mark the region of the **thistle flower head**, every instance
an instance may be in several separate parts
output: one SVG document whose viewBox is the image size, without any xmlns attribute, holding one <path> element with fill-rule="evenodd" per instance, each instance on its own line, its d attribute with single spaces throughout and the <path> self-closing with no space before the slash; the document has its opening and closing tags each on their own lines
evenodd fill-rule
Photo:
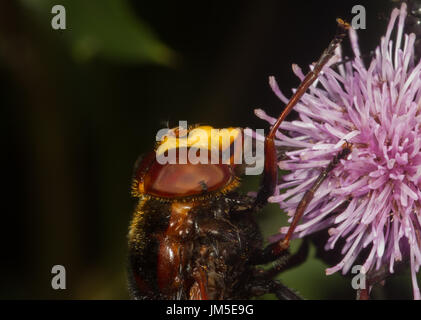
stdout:
<svg viewBox="0 0 421 320">
<path fill-rule="evenodd" d="M 325 250 L 334 249 L 339 239 L 345 239 L 341 252 L 344 258 L 336 265 L 326 270 L 326 274 L 337 272 L 347 273 L 365 248 L 368 252 L 364 264 L 365 271 L 374 270 L 386 265 L 392 274 L 397 261 L 408 261 L 411 267 L 414 298 L 421 299 L 416 277 L 421 261 L 421 63 L 414 60 L 414 44 L 416 39 L 414 34 L 404 34 L 403 29 L 406 16 L 406 4 L 399 9 L 393 10 L 386 32 L 367 67 L 361 59 L 356 31 L 350 29 L 350 39 L 354 57 L 351 61 L 339 66 L 338 72 L 327 66 L 316 84 L 311 87 L 295 108 L 299 115 L 299 120 L 283 123 L 277 133 L 277 145 L 291 147 L 286 160 L 279 162 L 279 167 L 291 172 L 284 176 L 277 193 L 269 201 L 276 202 L 292 216 L 302 196 L 347 141 L 352 144 L 352 152 L 336 166 L 315 194 L 296 230 L 295 237 L 301 237 L 327 228 L 329 235 Z M 274 79 L 270 77 L 270 84 L 274 92 L 285 104 L 289 101 L 280 91 Z M 260 110 L 256 110 L 257 115 L 273 124 L 275 120 Z M 293 65 L 293 71 L 302 80 L 304 75 L 298 66 Z M 280 233 L 285 233 L 287 228 L 282 228 Z M 278 191 L 288 189 L 283 194 Z"/>
</svg>

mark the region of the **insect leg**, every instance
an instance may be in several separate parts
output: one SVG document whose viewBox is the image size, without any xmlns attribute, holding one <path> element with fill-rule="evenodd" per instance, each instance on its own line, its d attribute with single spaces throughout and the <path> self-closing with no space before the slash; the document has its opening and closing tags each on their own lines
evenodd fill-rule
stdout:
<svg viewBox="0 0 421 320">
<path fill-rule="evenodd" d="M 343 148 L 333 159 L 326 168 L 324 168 L 311 187 L 305 193 L 298 205 L 293 218 L 286 235 L 283 240 L 271 244 L 264 249 L 264 258 L 267 262 L 272 261 L 283 255 L 283 251 L 286 251 L 289 247 L 291 237 L 303 215 L 306 209 L 313 198 L 315 193 L 322 183 L 327 177 L 330 172 L 334 169 L 341 159 L 346 158 L 346 156 L 350 154 L 351 150 L 351 143 L 346 142 Z"/>
<path fill-rule="evenodd" d="M 358 289 L 356 297 L 357 300 L 370 300 L 370 292 L 372 287 L 378 284 L 384 284 L 385 280 L 392 275 L 389 270 L 389 267 L 383 264 L 378 270 L 374 269 L 367 272 L 365 282 L 365 288 Z M 395 271 L 401 272 L 405 269 L 405 265 L 401 262 L 400 262 L 395 265 Z"/>
<path fill-rule="evenodd" d="M 275 294 L 278 299 L 283 300 L 302 300 L 302 298 L 296 293 L 278 281 L 274 280 L 263 280 L 259 279 L 251 285 L 251 296 L 260 296 L 264 294 L 268 294 L 272 293 Z"/>
<path fill-rule="evenodd" d="M 278 274 L 295 267 L 305 262 L 308 256 L 309 250 L 309 244 L 307 240 L 303 240 L 303 242 L 298 250 L 295 254 L 287 256 L 282 259 L 276 260 L 273 267 L 264 271 L 263 277 L 267 279 L 272 279 Z"/>
<path fill-rule="evenodd" d="M 309 190 L 307 190 L 299 204 L 294 215 L 293 220 L 290 226 L 284 239 L 281 243 L 281 247 L 288 248 L 289 246 L 290 239 L 293 233 L 310 202 L 313 198 L 315 193 L 322 183 L 327 177 L 330 172 L 336 167 L 340 160 L 346 158 L 350 154 L 351 150 L 351 143 L 346 142 L 342 151 L 337 154 L 325 169 L 323 169 L 319 176 Z"/>
<path fill-rule="evenodd" d="M 276 295 L 278 299 L 287 300 L 302 300 L 302 297 L 301 297 L 296 293 L 278 281 L 272 280 L 270 284 L 271 293 L 272 292 Z"/>
<path fill-rule="evenodd" d="M 369 288 L 364 288 L 366 289 L 358 289 L 357 291 L 356 300 L 370 300 Z"/>
<path fill-rule="evenodd" d="M 277 161 L 275 143 L 275 136 L 279 126 L 311 85 L 317 78 L 323 68 L 334 55 L 335 50 L 346 35 L 346 31 L 350 28 L 349 24 L 340 19 L 337 19 L 338 25 L 338 30 L 334 38 L 329 45 L 324 51 L 312 70 L 308 73 L 286 106 L 284 110 L 271 129 L 265 139 L 264 146 L 265 150 L 264 171 L 260 189 L 257 196 L 255 206 L 260 207 L 265 205 L 268 198 L 274 193 L 277 182 L 278 171 L 277 166 Z"/>
</svg>

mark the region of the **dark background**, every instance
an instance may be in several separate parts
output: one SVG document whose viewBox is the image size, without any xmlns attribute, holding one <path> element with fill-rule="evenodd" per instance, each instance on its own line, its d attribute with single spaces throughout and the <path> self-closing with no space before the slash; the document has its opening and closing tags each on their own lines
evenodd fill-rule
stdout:
<svg viewBox="0 0 421 320">
<path fill-rule="evenodd" d="M 179 120 L 187 120 L 190 124 L 201 123 L 217 127 L 236 126 L 267 129 L 267 124 L 254 116 L 253 109 L 260 106 L 272 115 L 278 115 L 283 106 L 268 87 L 268 76 L 275 75 L 284 94 L 299 84 L 291 69 L 291 64 L 295 62 L 307 70 L 307 66 L 318 58 L 335 33 L 337 16 L 350 20 L 352 5 L 363 4 L 367 11 L 367 29 L 359 32 L 363 53 L 374 49 L 384 31 L 392 4 L 388 1 L 251 1 L 212 1 L 182 2 L 178 1 L 74 0 L 70 1 L 30 0 L 11 1 L 0 0 L 0 99 L 2 126 L 2 219 L 0 225 L 0 298 L 7 299 L 123 299 L 128 298 L 126 286 L 126 232 L 134 203 L 129 194 L 132 166 L 138 155 L 153 148 L 157 129 L 177 125 Z M 282 281 L 309 299 L 353 299 L 355 295 L 349 280 L 337 275 L 326 277 L 324 271 L 326 265 L 313 257 L 305 265 L 281 276 Z M 386 290 L 376 293 L 379 298 L 412 298 L 410 279 L 404 274 L 387 283 Z M 275 233 L 285 220 L 278 206 L 271 205 L 259 216 L 265 236 Z M 67 273 L 67 290 L 51 290 L 51 267 L 57 264 L 65 265 Z M 51 6 L 62 3 L 67 9 L 67 30 L 51 29 Z M 255 189 L 258 183 L 256 179 L 247 179 L 245 185 Z"/>
</svg>

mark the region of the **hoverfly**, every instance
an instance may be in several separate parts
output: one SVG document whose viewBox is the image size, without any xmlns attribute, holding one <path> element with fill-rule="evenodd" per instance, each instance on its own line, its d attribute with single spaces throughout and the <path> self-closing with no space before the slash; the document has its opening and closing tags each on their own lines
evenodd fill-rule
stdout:
<svg viewBox="0 0 421 320">
<path fill-rule="evenodd" d="M 264 167 L 263 176 L 257 196 L 253 197 L 240 194 L 236 190 L 240 183 L 238 166 L 232 162 L 212 164 L 191 163 L 177 164 L 160 164 L 157 160 L 158 153 L 176 151 L 176 157 L 180 156 L 182 140 L 198 131 L 211 132 L 212 127 L 202 126 L 185 130 L 178 128 L 171 130 L 172 137 L 159 144 L 156 150 L 139 159 L 135 164 L 132 187 L 132 195 L 139 200 L 134 211 L 128 237 L 129 249 L 129 278 L 131 294 L 136 299 L 247 299 L 272 292 L 278 299 L 301 299 L 296 293 L 274 279 L 275 275 L 298 262 L 307 248 L 301 249 L 296 255 L 290 256 L 288 250 L 290 238 L 314 192 L 339 161 L 350 153 L 351 147 L 348 143 L 322 172 L 314 185 L 303 197 L 286 237 L 281 241 L 263 248 L 263 239 L 253 215 L 266 204 L 268 197 L 273 194 L 277 183 L 278 170 L 274 138 L 279 126 L 333 56 L 336 48 L 345 36 L 349 25 L 338 18 L 338 32 L 313 68 L 304 79 L 265 139 L 264 146 Z M 228 127 L 227 131 L 234 141 L 242 136 L 242 129 Z M 276 264 L 266 271 L 257 266 L 281 259 L 286 260 L 281 264 Z M 222 149 L 219 144 L 209 147 Z M 188 150 L 194 147 L 183 143 Z"/>
</svg>

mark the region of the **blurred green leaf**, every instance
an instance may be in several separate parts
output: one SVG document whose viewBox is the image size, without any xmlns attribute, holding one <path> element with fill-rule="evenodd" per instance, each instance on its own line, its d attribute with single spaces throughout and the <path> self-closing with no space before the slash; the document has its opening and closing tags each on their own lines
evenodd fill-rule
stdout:
<svg viewBox="0 0 421 320">
<path fill-rule="evenodd" d="M 153 63 L 165 65 L 171 65 L 174 60 L 174 52 L 159 40 L 149 26 L 132 12 L 126 0 L 25 0 L 21 0 L 25 7 L 35 14 L 42 24 L 53 32 L 60 33 L 66 40 L 75 59 L 79 61 L 85 61 L 97 57 L 123 62 L 140 63 Z M 52 30 L 51 21 L 55 14 L 51 13 L 52 6 L 60 4 L 66 8 L 66 30 Z"/>
</svg>

